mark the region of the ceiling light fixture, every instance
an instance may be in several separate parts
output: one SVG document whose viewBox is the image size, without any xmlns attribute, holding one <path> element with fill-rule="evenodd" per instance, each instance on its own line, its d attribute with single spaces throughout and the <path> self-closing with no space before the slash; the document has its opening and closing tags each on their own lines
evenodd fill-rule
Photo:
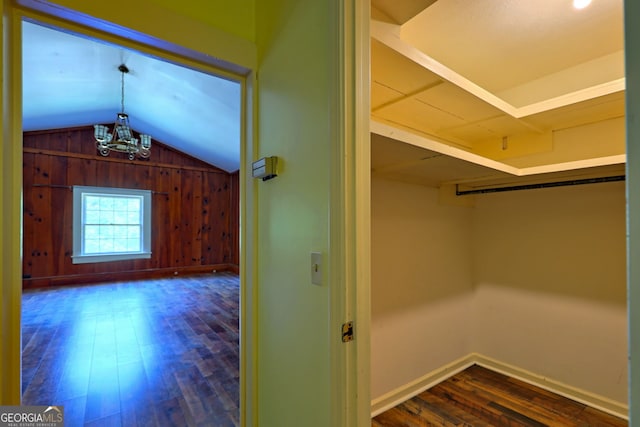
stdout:
<svg viewBox="0 0 640 427">
<path fill-rule="evenodd" d="M 575 9 L 583 9 L 590 5 L 590 4 L 592 0 L 573 0 L 573 5 Z"/>
<path fill-rule="evenodd" d="M 96 140 L 97 148 L 101 155 L 107 156 L 113 151 L 128 153 L 129 160 L 134 160 L 136 154 L 142 158 L 150 158 L 151 136 L 143 134 L 139 134 L 140 140 L 140 145 L 138 138 L 134 137 L 132 130 L 129 124 L 129 118 L 124 109 L 124 75 L 130 71 L 126 65 L 122 64 L 117 68 L 121 73 L 121 112 L 118 113 L 114 126 L 113 131 L 110 133 L 108 127 L 103 125 L 94 125 L 94 136 Z"/>
</svg>

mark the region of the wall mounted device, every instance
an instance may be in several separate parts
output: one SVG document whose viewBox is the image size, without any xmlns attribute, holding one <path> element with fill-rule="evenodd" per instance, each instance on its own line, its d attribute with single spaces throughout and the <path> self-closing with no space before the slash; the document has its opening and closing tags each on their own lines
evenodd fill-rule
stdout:
<svg viewBox="0 0 640 427">
<path fill-rule="evenodd" d="M 277 166 L 278 160 L 277 156 L 271 156 L 262 158 L 252 163 L 252 178 L 260 178 L 264 181 L 266 181 L 276 177 L 277 175 Z"/>
</svg>

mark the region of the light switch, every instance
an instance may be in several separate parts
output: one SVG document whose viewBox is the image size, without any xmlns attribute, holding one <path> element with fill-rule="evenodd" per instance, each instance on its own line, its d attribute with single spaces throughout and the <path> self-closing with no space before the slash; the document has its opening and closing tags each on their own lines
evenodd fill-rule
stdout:
<svg viewBox="0 0 640 427">
<path fill-rule="evenodd" d="M 322 254 L 319 252 L 311 252 L 311 283 L 317 285 L 322 285 Z"/>
</svg>

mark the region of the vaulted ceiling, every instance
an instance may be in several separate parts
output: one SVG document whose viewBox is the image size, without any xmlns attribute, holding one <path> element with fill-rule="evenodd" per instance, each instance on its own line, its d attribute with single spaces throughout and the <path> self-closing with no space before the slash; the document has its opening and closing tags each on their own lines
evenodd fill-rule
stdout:
<svg viewBox="0 0 640 427">
<path fill-rule="evenodd" d="M 28 22 L 23 22 L 23 129 L 27 131 L 88 125 L 113 123 L 121 109 L 121 74 L 118 70 L 119 64 L 125 64 L 131 71 L 124 76 L 125 88 L 125 112 L 129 114 L 132 128 L 139 132 L 149 134 L 156 140 L 229 172 L 238 170 L 240 161 L 241 86 L 237 82 L 147 56 L 128 49 Z"/>
<path fill-rule="evenodd" d="M 593 0 L 591 5 L 581 10 L 574 8 L 571 0 L 540 0 L 533 2 L 521 0 L 372 0 L 371 43 L 372 67 L 371 114 L 373 171 L 435 186 L 440 182 L 467 181 L 474 176 L 484 180 L 489 175 L 526 176 L 565 171 L 623 169 L 625 158 L 624 118 L 623 0 Z M 389 155 L 388 148 L 399 142 L 411 145 L 413 149 L 399 148 L 407 155 L 399 159 Z M 448 170 L 437 176 L 425 172 L 424 168 Z M 442 165 L 441 154 L 460 161 Z"/>
</svg>

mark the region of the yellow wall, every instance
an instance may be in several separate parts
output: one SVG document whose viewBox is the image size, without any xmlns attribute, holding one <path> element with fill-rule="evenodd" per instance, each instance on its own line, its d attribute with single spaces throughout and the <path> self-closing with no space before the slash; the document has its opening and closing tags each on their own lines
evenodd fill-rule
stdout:
<svg viewBox="0 0 640 427">
<path fill-rule="evenodd" d="M 232 1 L 224 0 L 191 0 L 187 2 L 178 2 L 174 0 L 150 0 L 151 2 L 169 10 L 196 21 L 204 23 L 211 27 L 217 28 L 227 33 L 237 36 L 246 40 L 255 41 L 255 31 L 254 0 L 236 0 Z"/>
<path fill-rule="evenodd" d="M 471 234 L 471 212 L 470 208 L 438 205 L 438 189 L 382 179 L 374 176 L 372 180 L 372 258 L 371 395 L 376 398 L 468 354 L 471 350 L 468 332 L 472 319 Z"/>
<path fill-rule="evenodd" d="M 437 190 L 410 184 L 372 179 L 372 396 L 376 398 L 470 353 L 477 353 L 530 372 L 624 404 L 627 396 L 627 329 L 625 255 L 625 203 L 624 182 L 489 194 L 475 197 L 475 208 L 457 208 L 437 204 Z"/>
<path fill-rule="evenodd" d="M 327 349 L 330 337 L 327 316 L 329 312 L 329 294 L 326 279 L 330 267 L 327 262 L 331 136 L 329 98 L 333 85 L 331 70 L 330 32 L 336 25 L 330 21 L 330 3 L 313 0 L 257 2 L 259 53 L 258 96 L 258 157 L 276 155 L 280 158 L 278 178 L 258 184 L 258 322 L 258 364 L 260 368 L 258 421 L 260 426 L 330 426 L 330 355 Z M 310 255 L 312 251 L 323 252 L 325 282 L 321 287 L 310 283 Z"/>
<path fill-rule="evenodd" d="M 81 0 L 56 0 L 49 3 L 35 0 L 22 0 L 26 3 L 60 17 L 66 18 L 68 10 L 73 11 L 73 19 L 99 29 L 104 26 L 109 33 L 114 30 L 113 24 L 147 35 L 183 48 L 247 68 L 254 68 L 256 58 L 253 27 L 254 27 L 253 4 L 256 0 L 244 0 L 233 2 L 233 6 L 221 8 L 219 1 L 173 2 L 166 0 L 138 0 L 134 2 L 123 0 L 114 0 L 107 2 L 89 2 Z M 229 32 L 230 27 L 238 30 Z"/>
<path fill-rule="evenodd" d="M 0 166 L 2 173 L 0 180 L 0 202 L 2 203 L 0 211 L 0 405 L 16 405 L 20 403 L 21 387 L 20 380 L 21 338 L 20 324 L 21 308 L 21 244 L 20 240 L 21 230 L 22 146 L 13 142 L 21 137 L 20 121 L 11 112 L 21 109 L 18 88 L 7 84 L 12 78 L 19 62 L 15 46 L 10 43 L 3 43 L 0 48 L 2 65 L 3 83 L 0 92 L 2 103 L 2 113 L 0 117 Z M 11 8 L 6 0 L 0 3 L 3 19 L 1 26 L 2 37 L 6 40 L 11 32 L 14 22 L 11 17 Z"/>
<path fill-rule="evenodd" d="M 623 182 L 489 194 L 477 198 L 474 216 L 474 258 L 475 312 L 472 333 L 474 350 L 481 354 L 562 383 L 624 403 L 627 397 L 627 343 L 625 213 L 625 187 Z"/>
</svg>

